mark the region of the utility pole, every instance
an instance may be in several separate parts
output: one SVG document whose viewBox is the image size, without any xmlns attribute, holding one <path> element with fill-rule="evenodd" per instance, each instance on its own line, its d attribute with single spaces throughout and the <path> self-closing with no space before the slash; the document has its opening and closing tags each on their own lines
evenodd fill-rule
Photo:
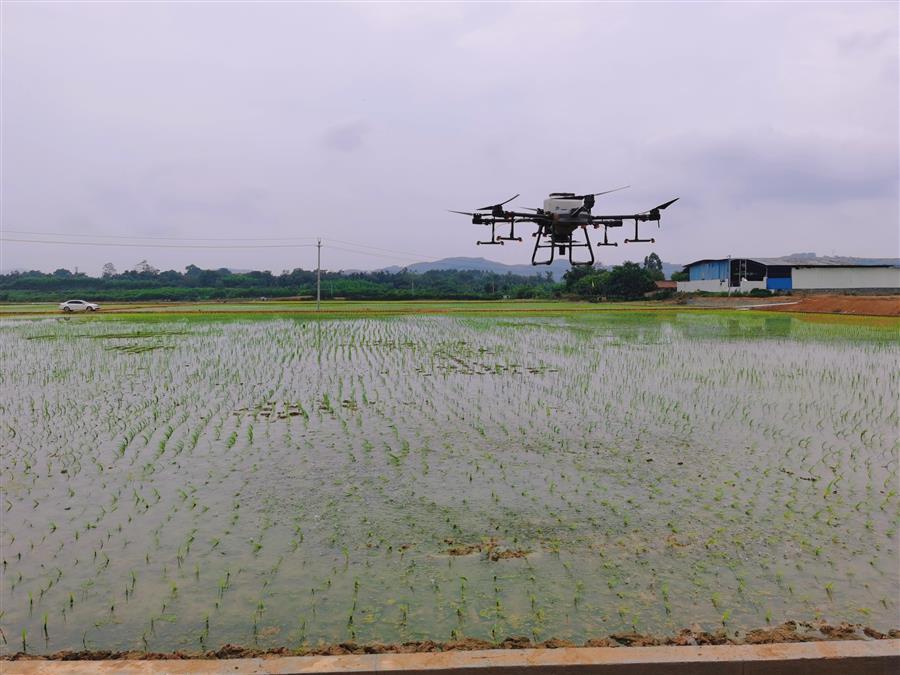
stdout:
<svg viewBox="0 0 900 675">
<path fill-rule="evenodd" d="M 727 260 L 727 293 L 730 297 L 731 293 L 731 265 L 732 257 L 729 253 Z"/>
<path fill-rule="evenodd" d="M 322 244 L 321 239 L 317 239 L 317 260 L 316 305 L 316 310 L 320 311 L 321 291 L 321 250 Z"/>
</svg>

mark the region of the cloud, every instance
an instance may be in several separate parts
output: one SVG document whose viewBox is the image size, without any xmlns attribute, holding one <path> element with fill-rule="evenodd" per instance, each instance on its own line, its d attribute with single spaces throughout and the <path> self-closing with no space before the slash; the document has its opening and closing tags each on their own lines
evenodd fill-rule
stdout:
<svg viewBox="0 0 900 675">
<path fill-rule="evenodd" d="M 0 3 L 3 92 L 1 218 L 8 229 L 201 237 L 324 237 L 437 257 L 480 255 L 478 228 L 443 209 L 470 209 L 521 191 L 521 206 L 538 206 L 550 190 L 594 191 L 629 183 L 633 189 L 605 196 L 597 205 L 618 213 L 644 209 L 678 195 L 683 198 L 667 213 L 655 250 L 666 260 L 686 260 L 740 249 L 769 255 L 815 249 L 874 256 L 898 244 L 898 3 L 418 3 Z M 158 267 L 207 266 L 276 269 L 315 265 L 315 254 L 307 249 L 227 251 L 166 249 L 143 254 Z M 134 250 L 55 247 L 8 243 L 1 248 L 4 266 L 49 268 L 133 263 Z M 396 261 L 332 250 L 328 266 L 361 268 L 416 261 L 416 257 Z M 489 256 L 514 264 L 529 259 L 527 244 L 491 248 Z M 623 246 L 602 253 L 609 263 L 646 256 L 644 248 Z M 846 238 L 847 225 L 865 236 Z"/>
<path fill-rule="evenodd" d="M 322 136 L 322 143 L 326 148 L 342 152 L 354 152 L 362 148 L 370 131 L 369 125 L 361 121 L 355 121 L 334 126 L 328 129 Z"/>
<path fill-rule="evenodd" d="M 896 144 L 861 140 L 849 140 L 772 132 L 750 132 L 714 139 L 689 140 L 682 139 L 666 149 L 665 153 L 671 162 L 679 161 L 695 184 L 723 196 L 728 196 L 745 204 L 771 200 L 790 202 L 797 205 L 825 205 L 864 199 L 897 199 L 900 174 L 898 169 Z"/>
<path fill-rule="evenodd" d="M 857 52 L 874 51 L 886 47 L 891 47 L 896 53 L 896 31 L 888 28 L 876 31 L 859 31 L 841 37 L 838 41 L 839 48 L 844 51 L 852 53 Z"/>
</svg>

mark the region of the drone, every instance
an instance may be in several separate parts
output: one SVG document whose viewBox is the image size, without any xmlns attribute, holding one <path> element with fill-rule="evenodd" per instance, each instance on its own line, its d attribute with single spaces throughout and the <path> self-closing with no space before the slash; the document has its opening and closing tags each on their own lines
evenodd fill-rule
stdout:
<svg viewBox="0 0 900 675">
<path fill-rule="evenodd" d="M 640 213 L 620 215 L 593 215 L 591 211 L 595 204 L 595 197 L 626 189 L 629 185 L 601 192 L 581 195 L 569 192 L 553 192 L 543 203 L 543 208 L 525 208 L 530 212 L 506 211 L 503 207 L 521 195 L 516 195 L 500 203 L 478 208 L 474 212 L 454 211 L 449 212 L 470 216 L 473 224 L 489 226 L 491 230 L 491 238 L 487 241 L 477 241 L 477 245 L 502 245 L 507 241 L 523 241 L 522 237 L 515 237 L 515 227 L 517 223 L 532 223 L 537 225 L 537 231 L 532 234 L 535 239 L 531 265 L 549 265 L 553 263 L 556 253 L 564 257 L 568 249 L 568 260 L 573 266 L 594 264 L 595 259 L 588 231 L 589 226 L 595 229 L 604 227 L 603 240 L 596 246 L 618 246 L 618 242 L 609 242 L 608 229 L 622 227 L 626 221 L 634 221 L 634 239 L 624 238 L 624 243 L 656 242 L 654 238 L 640 238 L 639 223 L 656 222 L 659 228 L 661 212 L 676 202 L 677 198 Z M 586 248 L 590 259 L 576 260 L 573 256 L 575 249 Z M 509 224 L 509 236 L 504 236 L 496 234 L 496 226 Z M 548 255 L 538 260 L 541 249 L 549 249 Z M 584 237 L 575 237 L 580 228 Z"/>
</svg>

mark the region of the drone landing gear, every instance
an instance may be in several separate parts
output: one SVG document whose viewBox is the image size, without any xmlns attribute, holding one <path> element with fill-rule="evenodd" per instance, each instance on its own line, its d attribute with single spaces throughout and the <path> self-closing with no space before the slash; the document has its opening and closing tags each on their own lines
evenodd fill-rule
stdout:
<svg viewBox="0 0 900 675">
<path fill-rule="evenodd" d="M 568 258 L 571 265 L 576 266 L 592 266 L 595 260 L 589 236 L 586 229 L 582 227 L 585 237 L 583 242 L 577 242 L 570 233 L 567 241 L 553 241 L 551 226 L 541 224 L 537 232 L 533 235 L 536 239 L 532 257 L 532 265 L 549 265 L 553 263 L 558 249 L 559 256 L 564 256 L 568 247 Z M 586 248 L 591 259 L 578 261 L 573 258 L 575 248 Z M 549 249 L 549 257 L 543 260 L 537 259 L 539 249 Z"/>
<path fill-rule="evenodd" d="M 514 218 L 510 220 L 510 231 L 509 236 L 505 237 L 501 236 L 496 236 L 495 239 L 501 243 L 504 241 L 515 241 L 519 242 L 523 241 L 522 237 L 515 237 L 514 224 L 515 223 Z"/>
<path fill-rule="evenodd" d="M 619 243 L 615 242 L 608 242 L 608 227 L 604 225 L 604 234 L 603 241 L 596 244 L 598 246 L 612 246 L 617 247 Z"/>
<path fill-rule="evenodd" d="M 509 236 L 496 235 L 496 222 L 490 222 L 491 230 L 491 237 L 489 241 L 477 241 L 476 245 L 503 245 L 505 241 L 516 241 L 521 242 L 523 237 L 516 237 L 514 229 L 514 219 L 509 221 L 510 225 L 510 231 Z M 489 223 L 482 223 L 486 225 Z"/>
<path fill-rule="evenodd" d="M 587 228 L 581 227 L 584 237 L 584 241 L 580 243 L 576 242 L 573 235 L 570 239 L 569 248 L 569 261 L 572 266 L 593 266 L 595 262 L 595 258 L 593 252 L 592 247 Z M 586 248 L 589 255 L 590 260 L 577 261 L 573 259 L 574 248 Z"/>
<path fill-rule="evenodd" d="M 491 229 L 492 233 L 490 241 L 476 241 L 476 245 L 502 245 L 505 243 L 499 239 L 503 239 L 495 235 L 495 230 L 496 224 L 492 222 L 491 225 Z"/>
<path fill-rule="evenodd" d="M 543 224 L 539 224 L 538 231 L 533 235 L 535 238 L 535 244 L 532 256 L 532 265 L 549 265 L 553 263 L 555 255 L 556 245 L 550 240 L 549 243 L 542 243 L 545 238 L 550 239 L 549 228 Z M 537 260 L 538 250 L 543 248 L 550 248 L 549 258 L 542 260 Z"/>
<path fill-rule="evenodd" d="M 655 238 L 643 239 L 639 237 L 638 227 L 639 227 L 637 218 L 634 222 L 635 232 L 634 239 L 624 239 L 624 243 L 655 243 Z"/>
</svg>

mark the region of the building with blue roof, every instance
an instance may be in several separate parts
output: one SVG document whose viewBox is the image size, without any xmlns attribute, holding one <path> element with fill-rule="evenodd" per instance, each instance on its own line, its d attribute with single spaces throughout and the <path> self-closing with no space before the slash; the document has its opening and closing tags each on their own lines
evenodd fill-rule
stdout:
<svg viewBox="0 0 900 675">
<path fill-rule="evenodd" d="M 840 257 L 822 257 L 806 254 L 798 256 L 741 258 L 735 257 L 697 260 L 683 267 L 690 279 L 678 282 L 678 292 L 694 292 L 698 291 L 746 293 L 754 289 L 766 289 L 774 292 L 798 290 L 821 291 L 877 291 L 900 292 L 900 258 L 864 259 Z"/>
</svg>

